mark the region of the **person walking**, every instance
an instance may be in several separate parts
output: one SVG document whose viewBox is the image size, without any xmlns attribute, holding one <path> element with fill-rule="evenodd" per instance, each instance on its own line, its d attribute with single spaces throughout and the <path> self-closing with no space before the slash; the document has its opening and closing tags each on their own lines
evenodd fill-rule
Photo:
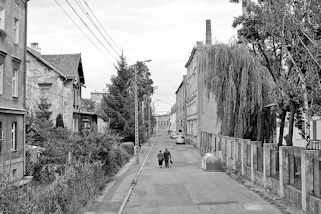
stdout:
<svg viewBox="0 0 321 214">
<path fill-rule="evenodd" d="M 165 167 L 168 168 L 169 168 L 169 161 L 172 162 L 172 159 L 171 154 L 168 150 L 167 148 L 166 148 L 163 154 L 164 155 Z"/>
<path fill-rule="evenodd" d="M 157 154 L 158 163 L 160 168 L 162 168 L 164 157 L 164 155 L 162 151 L 158 151 L 160 152 Z"/>
</svg>

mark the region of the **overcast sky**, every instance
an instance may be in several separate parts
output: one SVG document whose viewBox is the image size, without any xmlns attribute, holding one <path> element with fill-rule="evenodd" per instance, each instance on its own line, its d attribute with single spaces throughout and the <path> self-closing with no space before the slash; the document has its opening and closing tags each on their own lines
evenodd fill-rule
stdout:
<svg viewBox="0 0 321 214">
<path fill-rule="evenodd" d="M 229 3 L 229 0 L 87 0 L 87 1 L 103 24 L 105 28 L 119 46 L 124 50 L 124 54 L 128 57 L 129 63 L 133 63 L 137 60 L 151 59 L 150 68 L 154 82 L 158 88 L 154 96 L 154 100 L 157 112 L 165 112 L 170 110 L 171 105 L 175 103 L 175 92 L 182 79 L 182 75 L 186 73 L 184 66 L 196 41 L 205 41 L 205 19 L 212 19 L 213 40 L 227 42 L 235 36 L 235 31 L 231 26 L 233 19 L 241 13 L 241 5 Z M 89 97 L 91 91 L 102 91 L 115 73 L 113 66 L 115 62 L 106 51 L 95 48 L 69 19 L 57 5 L 54 0 L 32 0 L 29 4 L 28 43 L 38 42 L 43 54 L 82 53 L 86 85 L 83 97 Z M 73 15 L 71 11 L 66 4 L 65 0 L 57 0 L 65 9 L 69 9 L 69 14 Z M 76 7 L 75 0 L 68 0 Z M 82 25 L 83 30 L 87 29 Z M 74 20 L 78 20 L 74 15 Z M 95 41 L 92 36 L 91 41 Z"/>
</svg>

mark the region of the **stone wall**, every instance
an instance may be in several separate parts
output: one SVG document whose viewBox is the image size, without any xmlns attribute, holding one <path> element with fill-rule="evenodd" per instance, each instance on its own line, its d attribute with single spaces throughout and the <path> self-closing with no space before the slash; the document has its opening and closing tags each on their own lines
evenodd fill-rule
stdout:
<svg viewBox="0 0 321 214">
<path fill-rule="evenodd" d="M 271 191 L 290 203 L 308 213 L 313 214 L 319 214 L 321 204 L 320 185 L 320 162 L 321 152 L 317 150 L 307 150 L 304 148 L 282 146 L 278 148 L 276 144 L 266 144 L 262 145 L 260 142 L 243 139 L 222 136 L 210 133 L 202 132 L 201 137 L 200 151 L 202 155 L 209 152 L 216 154 L 221 160 L 227 171 L 231 172 L 244 178 L 259 186 Z M 260 164 L 262 164 L 263 169 L 260 168 Z"/>
</svg>

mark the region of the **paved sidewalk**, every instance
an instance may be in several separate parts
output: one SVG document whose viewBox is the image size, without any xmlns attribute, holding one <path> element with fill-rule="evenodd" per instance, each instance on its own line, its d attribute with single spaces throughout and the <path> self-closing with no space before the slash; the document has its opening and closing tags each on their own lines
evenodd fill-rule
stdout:
<svg viewBox="0 0 321 214">
<path fill-rule="evenodd" d="M 249 190 L 226 174 L 221 172 L 206 172 L 200 169 L 200 156 L 198 151 L 190 145 L 177 145 L 167 137 L 158 137 L 157 140 L 159 141 L 150 158 L 147 162 L 143 172 L 138 181 L 138 183 L 125 209 L 125 214 L 190 214 L 248 214 L 282 214 L 281 210 L 267 202 L 253 192 Z M 174 164 L 171 168 L 167 169 L 163 168 L 161 169 L 157 167 L 156 154 L 159 150 L 163 150 L 167 148 L 172 152 Z"/>
<path fill-rule="evenodd" d="M 89 203 L 85 209 L 84 214 L 113 214 L 117 213 L 130 187 L 131 183 L 144 159 L 151 147 L 147 142 L 142 148 L 140 152 L 140 163 L 141 164 L 137 165 L 134 158 L 121 169 L 112 179 L 106 186 L 104 190 L 101 195 Z"/>
</svg>

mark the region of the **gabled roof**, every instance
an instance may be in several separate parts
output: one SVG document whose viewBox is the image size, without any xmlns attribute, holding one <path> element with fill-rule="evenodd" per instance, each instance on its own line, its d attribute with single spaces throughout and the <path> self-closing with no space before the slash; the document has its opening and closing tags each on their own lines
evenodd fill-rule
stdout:
<svg viewBox="0 0 321 214">
<path fill-rule="evenodd" d="M 27 48 L 27 52 L 38 60 L 46 66 L 51 69 L 62 77 L 65 78 L 67 78 L 65 74 L 58 68 L 53 65 L 49 62 L 43 58 L 41 54 L 31 48 Z"/>
<path fill-rule="evenodd" d="M 76 54 L 72 54 L 52 55 L 42 55 L 42 57 L 57 67 L 69 78 L 74 78 L 78 76 L 79 76 L 80 82 L 80 83 L 85 84 L 84 75 L 82 65 L 81 55 L 82 54 L 78 53 Z"/>
</svg>

